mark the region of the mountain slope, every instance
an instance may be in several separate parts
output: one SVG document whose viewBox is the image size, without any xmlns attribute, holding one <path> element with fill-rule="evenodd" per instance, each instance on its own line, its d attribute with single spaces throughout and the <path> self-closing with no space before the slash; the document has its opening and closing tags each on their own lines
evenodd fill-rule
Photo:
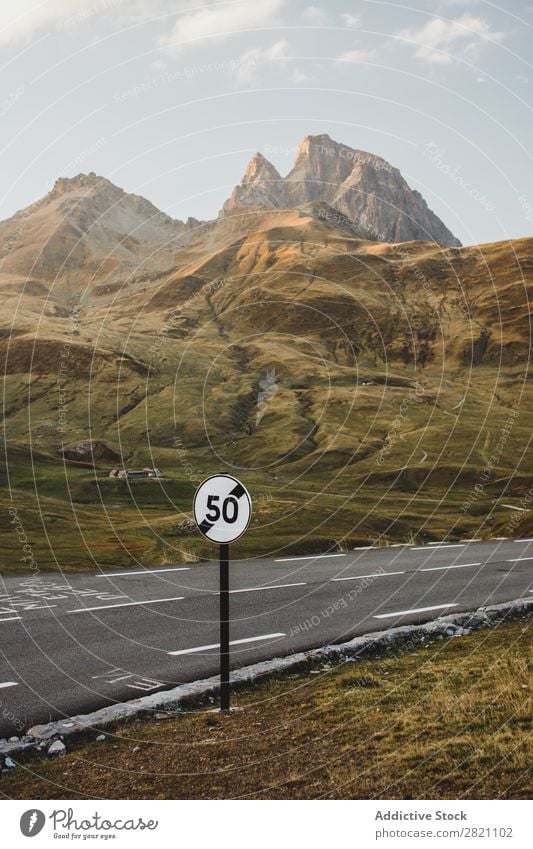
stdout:
<svg viewBox="0 0 533 849">
<path fill-rule="evenodd" d="M 52 190 L 38 202 L 0 224 L 0 243 L 4 246 L 0 259 L 0 269 L 2 273 L 55 285 L 110 281 L 133 271 L 140 274 L 147 265 L 149 273 L 173 266 L 175 253 L 181 238 L 198 223 L 191 219 L 186 224 L 173 220 L 142 197 L 127 193 L 106 179 L 91 173 L 57 180 Z"/>
<path fill-rule="evenodd" d="M 20 568 L 18 542 L 7 517 L 14 500 L 24 517 L 39 564 L 92 566 L 92 556 L 111 565 L 164 562 L 211 555 L 183 521 L 198 481 L 223 468 L 242 476 L 257 497 L 253 525 L 238 551 L 250 554 L 286 547 L 299 553 L 376 540 L 441 539 L 445 536 L 511 535 L 509 503 L 524 504 L 517 516 L 526 518 L 532 467 L 528 449 L 533 398 L 529 369 L 533 286 L 533 239 L 461 248 L 420 241 L 390 244 L 361 237 L 360 228 L 325 200 L 309 199 L 295 208 L 265 205 L 265 196 L 274 203 L 280 182 L 268 165 L 258 160 L 247 176 L 261 200 L 211 222 L 174 222 L 147 203 L 92 175 L 58 183 L 50 195 L 1 225 L 6 248 L 0 267 L 0 363 L 2 368 L 5 453 L 0 501 L 6 508 L 0 538 L 10 568 Z M 162 467 L 166 478 L 132 485 L 106 478 L 111 465 Z M 284 181 L 285 193 L 303 181 Z M 267 196 L 264 191 L 265 173 L 271 178 Z"/>
</svg>

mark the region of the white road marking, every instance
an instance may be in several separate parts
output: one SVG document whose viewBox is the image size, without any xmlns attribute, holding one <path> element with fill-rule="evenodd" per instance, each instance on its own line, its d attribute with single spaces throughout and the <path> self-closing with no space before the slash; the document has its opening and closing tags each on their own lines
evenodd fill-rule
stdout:
<svg viewBox="0 0 533 849">
<path fill-rule="evenodd" d="M 433 545 L 432 550 L 436 548 L 444 547 L 448 549 L 458 547 L 464 547 L 465 543 L 451 544 L 439 544 L 441 543 Z M 416 547 L 411 549 L 411 551 L 420 551 L 427 550 L 428 546 L 423 546 L 421 547 Z"/>
<path fill-rule="evenodd" d="M 75 610 L 67 611 L 67 613 L 71 614 L 105 610 L 133 606 L 145 605 L 152 604 L 183 600 L 184 597 L 175 597 L 173 598 L 156 599 L 152 600 L 131 602 L 112 605 L 106 605 L 94 607 L 88 607 L 80 608 Z"/>
<path fill-rule="evenodd" d="M 452 569 L 462 568 L 476 566 L 480 566 L 482 563 L 470 563 L 466 564 L 457 564 L 445 566 L 437 567 L 433 567 L 423 568 L 418 571 L 425 572 Z"/>
<path fill-rule="evenodd" d="M 403 547 L 409 544 L 405 543 L 399 543 L 397 544 L 392 544 L 388 546 L 389 548 L 396 547 Z"/>
<path fill-rule="evenodd" d="M 367 546 L 362 546 L 354 548 L 353 551 L 364 550 L 369 550 L 374 548 L 378 548 L 380 546 L 376 546 L 371 545 Z"/>
<path fill-rule="evenodd" d="M 523 512 L 526 512 L 526 508 L 521 507 L 517 505 L 508 504 L 503 502 L 500 506 L 510 509 Z"/>
<path fill-rule="evenodd" d="M 520 558 L 515 558 L 507 560 L 507 562 L 517 562 L 533 560 L 533 557 L 522 557 Z"/>
<path fill-rule="evenodd" d="M 284 637 L 286 634 L 282 632 L 235 640 L 230 641 L 230 645 L 236 645 L 276 638 Z M 174 656 L 200 652 L 219 648 L 221 644 L 217 643 L 215 644 L 211 644 L 175 651 L 168 652 L 167 654 Z"/>
<path fill-rule="evenodd" d="M 0 623 L 18 620 L 19 620 L 23 617 L 17 616 L 13 616 L 15 617 L 4 618 L 6 619 L 0 619 Z"/>
<path fill-rule="evenodd" d="M 283 562 L 305 560 L 314 560 L 327 558 L 338 557 L 343 557 L 347 556 L 343 553 L 336 553 L 334 554 L 320 555 L 297 557 L 293 557 L 278 559 L 275 560 L 275 562 Z"/>
<path fill-rule="evenodd" d="M 7 688 L 15 686 L 19 686 L 17 682 L 3 682 L 1 683 L 0 684 L 0 689 Z"/>
<path fill-rule="evenodd" d="M 384 572 L 365 575 L 353 576 L 344 577 L 333 579 L 332 578 L 332 582 L 339 581 L 355 580 L 359 578 L 374 578 L 387 576 L 392 575 L 401 575 L 406 573 L 403 571 L 393 571 L 395 572 L 384 573 Z"/>
<path fill-rule="evenodd" d="M 514 541 L 519 543 L 524 542 L 528 542 L 533 541 L 533 538 L 527 538 L 523 539 L 518 539 Z"/>
<path fill-rule="evenodd" d="M 411 614 L 425 612 L 433 610 L 444 609 L 454 607 L 458 605 L 455 603 L 448 603 L 446 604 L 436 605 L 413 609 L 393 612 L 384 614 L 374 615 L 373 619 L 374 618 L 380 619 L 391 618 Z"/>
<path fill-rule="evenodd" d="M 230 590 L 230 594 L 251 592 L 267 590 L 273 590 L 283 588 L 293 587 L 300 586 L 305 586 L 307 582 L 300 582 L 298 583 L 290 583 L 282 585 L 277 585 L 257 587 L 246 588 L 240 589 Z"/>
<path fill-rule="evenodd" d="M 190 570 L 190 567 L 167 567 L 163 568 L 146 570 L 144 569 L 132 571 L 122 571 L 110 573 L 102 573 L 95 576 L 99 578 L 110 577 L 120 577 L 132 575 L 144 575 L 162 572 L 187 571 Z"/>
<path fill-rule="evenodd" d="M 481 538 L 474 538 L 470 539 L 466 539 L 462 541 L 465 543 L 469 543 L 473 542 L 482 541 Z"/>
</svg>

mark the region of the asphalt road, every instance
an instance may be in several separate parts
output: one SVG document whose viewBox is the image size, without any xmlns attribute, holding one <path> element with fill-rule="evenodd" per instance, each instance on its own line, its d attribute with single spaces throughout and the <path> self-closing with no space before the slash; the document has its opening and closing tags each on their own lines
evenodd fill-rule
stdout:
<svg viewBox="0 0 533 849">
<path fill-rule="evenodd" d="M 218 673 L 218 563 L 202 564 L 66 575 L 48 574 L 0 577 L 0 736 L 21 735 L 29 726 L 88 711 Z M 239 561 L 230 564 L 232 668 L 368 633 L 517 598 L 532 598 L 533 538 L 517 540 L 466 541 L 462 543 L 356 549 L 347 553 Z"/>
</svg>

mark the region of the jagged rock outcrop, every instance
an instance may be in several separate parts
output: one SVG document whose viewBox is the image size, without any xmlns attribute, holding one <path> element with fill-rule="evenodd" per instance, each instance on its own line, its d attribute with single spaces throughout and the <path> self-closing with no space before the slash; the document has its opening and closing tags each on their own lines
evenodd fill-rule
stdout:
<svg viewBox="0 0 533 849">
<path fill-rule="evenodd" d="M 401 242 L 413 240 L 431 241 L 448 246 L 460 246 L 460 242 L 429 208 L 420 193 L 410 188 L 398 169 L 380 157 L 333 141 L 327 134 L 305 137 L 298 148 L 293 168 L 285 178 L 281 177 L 275 167 L 259 153 L 252 158 L 240 185 L 236 187 L 221 211 L 222 217 L 246 206 L 256 206 L 270 208 L 295 208 L 312 201 L 325 202 L 345 216 L 362 237 L 381 242 Z"/>
<path fill-rule="evenodd" d="M 226 204 L 228 211 L 237 206 L 250 205 L 272 208 L 279 207 L 284 208 L 287 204 L 287 199 L 284 181 L 277 169 L 259 152 L 252 156 L 240 185 L 235 188 L 231 198 Z"/>
</svg>

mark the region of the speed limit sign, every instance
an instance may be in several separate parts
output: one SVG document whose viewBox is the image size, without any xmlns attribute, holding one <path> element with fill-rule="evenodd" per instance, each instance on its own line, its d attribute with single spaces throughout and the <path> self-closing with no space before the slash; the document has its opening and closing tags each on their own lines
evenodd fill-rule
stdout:
<svg viewBox="0 0 533 849">
<path fill-rule="evenodd" d="M 251 497 L 242 483 L 232 476 L 224 474 L 218 474 L 207 479 L 200 485 L 195 495 L 193 507 L 195 519 L 199 529 L 210 541 L 221 544 L 229 543 L 238 539 L 247 529 L 251 516 Z"/>
<path fill-rule="evenodd" d="M 193 505 L 194 516 L 199 530 L 209 540 L 220 545 L 220 578 L 219 589 L 220 611 L 220 703 L 222 712 L 230 709 L 230 637 L 229 582 L 229 544 L 239 538 L 247 529 L 251 516 L 251 499 L 247 490 L 241 482 L 230 475 L 218 474 L 204 480 L 196 492 Z"/>
</svg>

